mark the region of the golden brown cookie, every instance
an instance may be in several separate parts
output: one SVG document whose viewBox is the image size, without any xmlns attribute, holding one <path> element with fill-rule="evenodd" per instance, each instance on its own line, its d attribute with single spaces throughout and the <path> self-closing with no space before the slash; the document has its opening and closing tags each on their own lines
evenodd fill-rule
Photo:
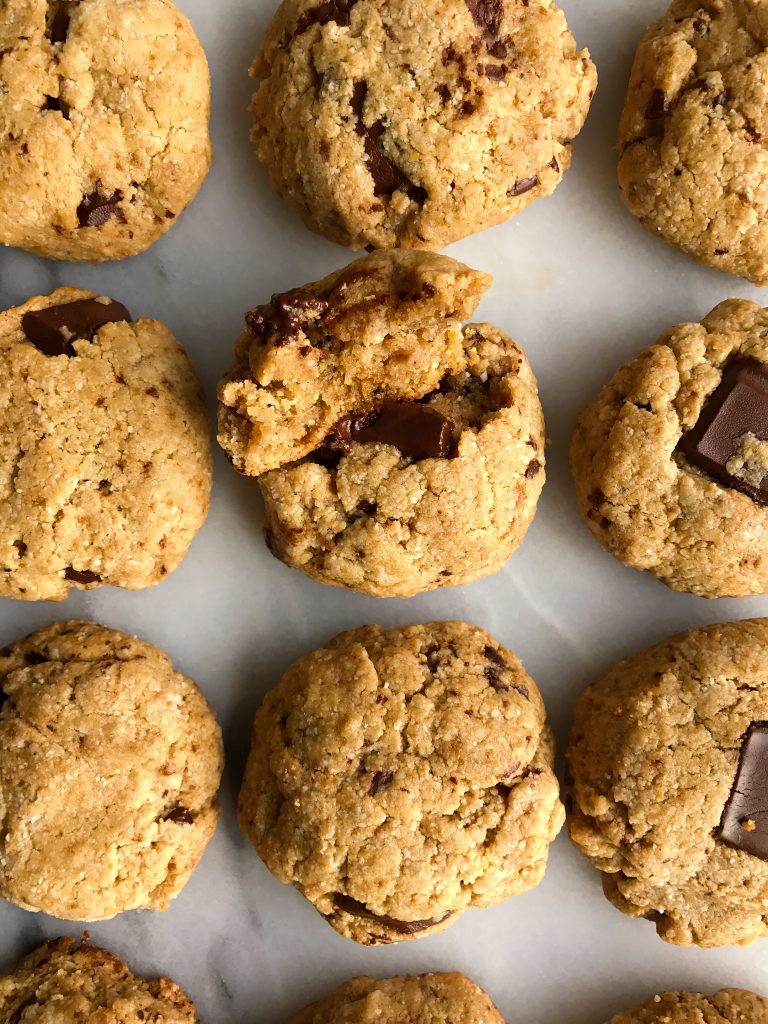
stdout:
<svg viewBox="0 0 768 1024">
<path fill-rule="evenodd" d="M 766 1024 L 768 1020 L 768 999 L 745 990 L 733 989 L 724 989 L 709 997 L 695 992 L 678 991 L 660 993 L 642 1004 L 612 1017 L 610 1024 Z"/>
</svg>

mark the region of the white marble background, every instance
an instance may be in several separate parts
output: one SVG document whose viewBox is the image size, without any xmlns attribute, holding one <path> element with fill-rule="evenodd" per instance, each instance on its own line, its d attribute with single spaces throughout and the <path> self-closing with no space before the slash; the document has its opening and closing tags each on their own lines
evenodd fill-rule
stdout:
<svg viewBox="0 0 768 1024">
<path fill-rule="evenodd" d="M 618 565 L 594 543 L 578 517 L 567 468 L 567 443 L 577 412 L 622 360 L 674 322 L 699 318 L 726 296 L 767 297 L 748 285 L 699 267 L 650 237 L 622 211 L 615 184 L 615 130 L 635 43 L 642 28 L 663 6 L 658 0 L 564 0 L 578 43 L 590 46 L 601 80 L 587 127 L 578 140 L 574 165 L 554 197 L 538 201 L 516 220 L 451 247 L 451 254 L 495 275 L 495 285 L 479 312 L 524 343 L 539 377 L 549 433 L 548 480 L 536 520 L 522 548 L 501 574 L 476 584 L 404 601 L 378 601 L 322 587 L 281 566 L 266 552 L 259 529 L 261 512 L 256 486 L 236 476 L 219 453 L 211 516 L 181 569 L 158 588 L 136 594 L 107 589 L 75 595 L 62 605 L 0 601 L 0 645 L 57 617 L 86 616 L 141 635 L 166 649 L 180 669 L 197 680 L 214 706 L 224 730 L 228 760 L 222 791 L 223 814 L 217 834 L 190 884 L 167 913 L 137 912 L 91 927 L 92 939 L 122 955 L 141 973 L 169 973 L 191 994 L 206 1024 L 279 1024 L 302 1005 L 352 975 L 460 969 L 488 989 L 509 1022 L 597 1024 L 630 1003 L 666 987 L 712 988 L 735 984 L 768 993 L 767 945 L 716 951 L 682 950 L 661 943 L 650 923 L 624 918 L 602 898 L 598 877 L 562 835 L 553 847 L 547 878 L 538 889 L 489 910 L 470 911 L 440 936 L 369 950 L 338 937 L 299 895 L 271 878 L 236 827 L 234 808 L 253 710 L 291 661 L 340 630 L 372 621 L 393 625 L 456 616 L 487 627 L 522 658 L 543 692 L 562 747 L 575 695 L 615 659 L 684 627 L 768 612 L 768 599 L 710 602 L 669 592 L 653 580 Z M 211 400 L 246 310 L 276 291 L 313 279 L 348 261 L 347 252 L 314 236 L 271 194 L 248 141 L 248 65 L 276 0 L 179 0 L 203 40 L 213 71 L 215 164 L 200 197 L 172 232 L 145 255 L 109 266 L 54 265 L 16 251 L 0 251 L 0 303 L 5 308 L 65 282 L 110 293 L 138 313 L 165 320 L 191 352 Z M 48 936 L 80 933 L 78 927 L 0 904 L 0 970 Z"/>
</svg>

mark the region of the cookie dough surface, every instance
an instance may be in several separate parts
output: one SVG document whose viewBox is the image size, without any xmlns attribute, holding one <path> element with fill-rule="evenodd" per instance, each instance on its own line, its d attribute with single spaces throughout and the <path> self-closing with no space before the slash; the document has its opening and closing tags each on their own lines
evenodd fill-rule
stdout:
<svg viewBox="0 0 768 1024">
<path fill-rule="evenodd" d="M 0 804 L 4 826 L 0 842 L 0 896 L 28 910 L 40 910 L 66 920 L 105 920 L 124 910 L 144 908 L 164 910 L 188 880 L 215 829 L 218 812 L 216 797 L 223 761 L 220 731 L 209 706 L 193 682 L 176 672 L 163 652 L 139 639 L 87 622 L 60 622 L 39 631 L 0 651 Z"/>
<path fill-rule="evenodd" d="M 211 162 L 209 131 L 210 85 L 206 58 L 189 22 L 169 0 L 4 0 L 0 4 L 0 242 L 52 259 L 97 261 L 117 259 L 144 251 L 173 224 L 198 191 Z"/>
<path fill-rule="evenodd" d="M 623 198 L 630 212 L 648 229 L 701 262 L 761 285 L 768 283 L 768 56 L 768 4 L 763 0 L 674 0 L 666 13 L 648 28 L 638 47 L 619 131 L 619 182 Z"/>
<path fill-rule="evenodd" d="M 293 883 L 340 934 L 366 945 L 396 942 L 442 930 L 469 906 L 489 906 L 536 885 L 543 877 L 549 844 L 561 828 L 563 811 L 553 770 L 553 747 L 539 691 L 518 661 L 483 630 L 456 621 L 387 630 L 371 625 L 344 634 L 295 663 L 266 698 L 255 719 L 251 751 L 239 800 L 239 822 L 270 870 L 282 882 Z"/>
<path fill-rule="evenodd" d="M 768 1019 L 768 999 L 745 990 L 733 989 L 724 989 L 711 996 L 690 992 L 666 992 L 653 997 L 640 1005 L 616 1015 L 609 1024 L 746 1024 L 764 1024 Z"/>
<path fill-rule="evenodd" d="M 391 978 L 379 980 L 366 977 L 355 978 L 342 985 L 326 997 L 307 1007 L 291 1019 L 289 1024 L 369 1024 L 373 1021 L 383 1024 L 402 1024 L 403 1020 L 415 1024 L 503 1024 L 503 1019 L 489 997 L 477 986 L 462 974 L 456 972 Z"/>
<path fill-rule="evenodd" d="M 79 1024 L 85 1020 L 96 1024 L 139 1024 L 149 1021 L 153 1024 L 198 1024 L 199 1019 L 192 1003 L 174 982 L 165 977 L 149 980 L 134 975 L 122 961 L 107 951 L 65 938 L 50 940 L 22 960 L 13 972 L 0 979 L 0 1015 L 3 1021 L 15 1024 Z"/>
<path fill-rule="evenodd" d="M 684 435 L 696 425 L 707 402 L 722 380 L 725 368 L 742 357 L 768 364 L 768 312 L 750 301 L 729 300 L 716 307 L 702 322 L 678 325 L 665 332 L 658 341 L 624 365 L 580 415 L 571 446 L 571 462 L 581 513 L 597 540 L 623 563 L 652 573 L 670 587 L 708 597 L 740 597 L 768 592 L 768 508 L 745 493 L 713 479 L 677 447 Z M 763 445 L 745 435 L 742 451 L 744 466 L 730 464 L 745 485 L 754 470 L 763 478 Z"/>
<path fill-rule="evenodd" d="M 0 316 L 0 596 L 31 600 L 62 600 L 70 590 L 109 584 L 135 590 L 157 584 L 180 563 L 208 512 L 212 473 L 208 418 L 199 382 L 184 350 L 163 323 L 145 319 L 107 323 L 68 343 L 66 327 L 57 347 L 55 334 L 30 342 L 25 326 L 27 314 L 94 298 L 93 293 L 62 287 L 46 297 L 36 297 Z"/>
<path fill-rule="evenodd" d="M 765 911 L 768 894 L 768 861 L 724 841 L 720 830 L 735 782 L 744 740 L 752 724 L 768 721 L 768 619 L 755 619 L 692 630 L 623 660 L 583 693 L 576 705 L 567 755 L 571 776 L 572 811 L 568 822 L 573 841 L 602 873 L 605 895 L 624 913 L 653 920 L 662 939 L 679 945 L 718 946 L 749 943 L 768 934 Z M 761 809 L 754 819 L 746 812 L 741 823 L 748 836 L 759 838 L 765 825 Z"/>
<path fill-rule="evenodd" d="M 561 10 L 550 0 L 406 0 L 391 6 L 372 0 L 284 0 L 268 29 L 251 71 L 261 81 L 253 99 L 253 140 L 275 190 L 299 211 L 308 227 L 352 248 L 402 246 L 433 249 L 510 218 L 536 198 L 552 192 L 571 162 L 572 141 L 583 125 L 596 84 L 596 73 L 587 51 L 578 51 Z"/>
</svg>

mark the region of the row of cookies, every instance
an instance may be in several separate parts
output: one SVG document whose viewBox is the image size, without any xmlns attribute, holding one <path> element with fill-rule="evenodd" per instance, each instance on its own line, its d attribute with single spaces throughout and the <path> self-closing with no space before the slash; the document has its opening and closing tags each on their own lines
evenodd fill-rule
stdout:
<svg viewBox="0 0 768 1024">
<path fill-rule="evenodd" d="M 448 257 L 412 250 L 379 250 L 313 283 L 286 291 L 250 311 L 231 366 L 219 385 L 218 440 L 236 470 L 257 480 L 265 505 L 267 544 L 278 559 L 318 580 L 375 596 L 405 597 L 440 587 L 467 583 L 499 570 L 521 542 L 533 518 L 545 478 L 545 426 L 534 374 L 521 346 L 490 323 L 467 323 L 492 279 Z M 201 389 L 186 354 L 167 328 L 155 320 L 134 320 L 121 302 L 64 287 L 0 315 L 0 338 L 6 418 L 1 442 L 4 503 L 0 518 L 0 595 L 28 600 L 65 598 L 71 588 L 90 589 L 106 583 L 134 590 L 156 584 L 178 566 L 207 514 L 212 475 L 208 420 Z M 600 542 L 625 564 L 650 571 L 668 585 L 706 597 L 768 593 L 768 312 L 750 302 L 733 300 L 722 303 L 698 324 L 679 324 L 621 368 L 579 417 L 571 451 L 576 489 L 584 518 Z"/>
<path fill-rule="evenodd" d="M 309 227 L 346 246 L 436 248 L 514 216 L 534 199 L 552 193 L 571 161 L 574 139 L 584 123 L 596 85 L 596 70 L 586 50 L 578 50 L 561 11 L 548 0 L 406 0 L 383 7 L 374 0 L 285 0 L 269 24 L 251 72 L 260 82 L 252 100 L 253 139 L 275 189 L 300 212 Z M 210 81 L 205 55 L 187 19 L 167 0 L 54 0 L 5 4 L 0 32 L 0 242 L 58 260 L 112 260 L 143 251 L 170 227 L 196 194 L 210 166 Z M 768 280 L 768 199 L 762 144 L 767 132 L 763 68 L 767 38 L 760 6 L 737 0 L 674 0 L 666 14 L 649 27 L 638 47 L 619 132 L 621 192 L 630 211 L 650 230 L 707 264 L 763 284 Z"/>
<path fill-rule="evenodd" d="M 0 978 L 0 1012 L 3 1020 L 23 1024 L 54 1019 L 61 1024 L 93 1018 L 112 1020 L 115 1013 L 124 1024 L 150 1020 L 156 1024 L 200 1024 L 194 1004 L 170 978 L 147 979 L 134 974 L 119 958 L 102 949 L 63 938 L 49 941 L 23 959 L 12 972 Z M 365 1024 L 375 1019 L 380 1024 L 398 1024 L 406 1019 L 412 1024 L 504 1024 L 503 1018 L 487 994 L 462 974 L 454 972 L 377 979 L 357 976 L 289 1018 L 289 1024 Z M 745 1020 L 758 1024 L 768 1021 L 768 999 L 744 990 L 725 989 L 710 997 L 695 992 L 665 992 L 613 1017 L 608 1024 L 691 1024 L 715 1019 L 722 1024 L 740 1024 Z"/>
<path fill-rule="evenodd" d="M 544 874 L 550 844 L 566 819 L 554 767 L 553 741 L 539 689 L 516 658 L 483 629 L 460 622 L 435 622 L 386 630 L 370 625 L 340 635 L 291 666 L 257 711 L 238 806 L 239 824 L 274 877 L 297 888 L 338 933 L 366 946 L 404 941 L 442 931 L 470 907 L 488 907 L 537 885 Z M 5 815 L 0 857 L 0 896 L 22 907 L 71 920 L 100 920 L 134 908 L 164 909 L 190 877 L 216 827 L 223 756 L 220 730 L 201 692 L 153 645 L 92 623 L 61 621 L 0 651 L 0 787 Z M 603 874 L 605 895 L 624 913 L 653 920 L 662 939 L 681 945 L 747 944 L 768 934 L 768 792 L 766 788 L 768 619 L 755 619 L 690 631 L 621 661 L 577 700 L 567 753 L 571 840 Z"/>
</svg>

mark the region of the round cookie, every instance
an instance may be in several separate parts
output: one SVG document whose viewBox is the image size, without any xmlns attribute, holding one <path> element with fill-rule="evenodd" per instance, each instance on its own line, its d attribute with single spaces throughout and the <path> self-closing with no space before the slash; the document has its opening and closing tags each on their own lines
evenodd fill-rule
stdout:
<svg viewBox="0 0 768 1024">
<path fill-rule="evenodd" d="M 210 84 L 206 58 L 190 24 L 170 0 L 12 0 L 4 3 L 0 29 L 0 242 L 50 259 L 99 261 L 117 259 L 142 252 L 170 228 L 196 194 L 207 173 L 212 155 L 209 136 Z"/>
<path fill-rule="evenodd" d="M 58 622 L 0 651 L 0 805 L 3 811 L 3 831 L 0 837 L 0 896 L 26 909 L 42 911 L 67 920 L 103 920 L 130 909 L 166 909 L 190 877 L 214 831 L 218 815 L 216 795 L 223 764 L 221 736 L 213 712 L 193 682 L 176 672 L 165 654 L 151 644 L 90 622 Z"/>
<path fill-rule="evenodd" d="M 412 1024 L 504 1024 L 503 1019 L 489 997 L 476 985 L 460 973 L 452 972 L 377 979 L 366 977 L 355 978 L 340 986 L 326 997 L 312 1004 L 291 1018 L 289 1024 L 369 1024 L 373 1019 L 379 1024 L 401 1024 L 404 1020 Z"/>
<path fill-rule="evenodd" d="M 576 705 L 567 758 L 571 776 L 569 829 L 574 843 L 602 873 L 605 895 L 624 913 L 654 921 L 660 937 L 675 944 L 708 947 L 748 943 L 768 935 L 765 908 L 768 897 L 768 822 L 765 765 L 768 743 L 768 619 L 754 619 L 691 630 L 621 661 L 582 694 Z"/>
<path fill-rule="evenodd" d="M 188 357 L 166 326 L 154 320 L 132 320 L 123 304 L 73 288 L 59 288 L 49 296 L 33 298 L 20 307 L 0 313 L 0 401 L 2 424 L 0 447 L 0 596 L 31 600 L 62 600 L 72 588 L 90 589 L 104 583 L 135 590 L 157 584 L 180 563 L 208 512 L 212 474 L 209 425 L 201 388 Z"/>
<path fill-rule="evenodd" d="M 619 131 L 620 158 L 618 172 L 621 194 L 628 209 L 647 229 L 704 264 L 744 277 L 758 285 L 768 284 L 768 149 L 768 28 L 764 0 L 674 0 L 665 14 L 649 26 L 638 46 Z"/>
<path fill-rule="evenodd" d="M 14 1024 L 76 1024 L 88 1020 L 104 1024 L 139 1024 L 150 1021 L 154 1024 L 198 1024 L 199 1019 L 192 1003 L 173 981 L 165 977 L 150 980 L 134 975 L 122 961 L 108 951 L 66 938 L 59 938 L 47 942 L 22 960 L 13 972 L 0 979 L 0 1018 Z"/>
<path fill-rule="evenodd" d="M 746 990 L 724 989 L 711 996 L 706 996 L 699 993 L 681 991 L 665 992 L 655 996 L 640 1005 L 616 1015 L 608 1024 L 746 1024 L 764 1024 L 768 1019 L 768 999 Z"/>
<path fill-rule="evenodd" d="M 513 217 L 534 199 L 552 193 L 571 161 L 572 141 L 583 125 L 596 84 L 596 71 L 586 50 L 578 51 L 563 14 L 552 0 L 407 0 L 383 5 L 376 0 L 284 0 L 270 25 L 250 72 L 261 81 L 252 101 L 253 139 L 275 190 L 298 210 L 309 228 L 352 248 L 401 246 L 434 249 Z"/>
<path fill-rule="evenodd" d="M 549 844 L 559 832 L 564 816 L 553 768 L 553 743 L 539 691 L 518 660 L 482 629 L 459 622 L 439 622 L 387 630 L 369 625 L 335 637 L 328 645 L 298 660 L 267 695 L 255 718 L 251 748 L 237 810 L 240 824 L 271 872 L 282 882 L 294 884 L 340 934 L 367 946 L 396 942 L 441 931 L 470 906 L 487 907 L 534 886 L 543 878 Z"/>
<path fill-rule="evenodd" d="M 491 279 L 446 257 L 405 250 L 386 250 L 363 258 L 319 282 L 282 294 L 247 315 L 248 328 L 237 344 L 235 363 L 220 385 L 219 441 L 238 470 L 258 477 L 266 508 L 267 543 L 278 558 L 318 580 L 375 596 L 408 596 L 439 587 L 467 583 L 498 570 L 521 543 L 532 520 L 544 482 L 544 423 L 534 375 L 522 349 L 503 332 L 487 324 L 460 325 L 473 311 Z"/>
<path fill-rule="evenodd" d="M 571 445 L 571 462 L 581 513 L 597 540 L 624 564 L 649 571 L 670 587 L 707 597 L 738 597 L 768 593 L 768 311 L 748 301 L 729 300 L 716 307 L 701 323 L 686 323 L 669 329 L 655 343 L 624 365 L 581 413 Z"/>
</svg>

